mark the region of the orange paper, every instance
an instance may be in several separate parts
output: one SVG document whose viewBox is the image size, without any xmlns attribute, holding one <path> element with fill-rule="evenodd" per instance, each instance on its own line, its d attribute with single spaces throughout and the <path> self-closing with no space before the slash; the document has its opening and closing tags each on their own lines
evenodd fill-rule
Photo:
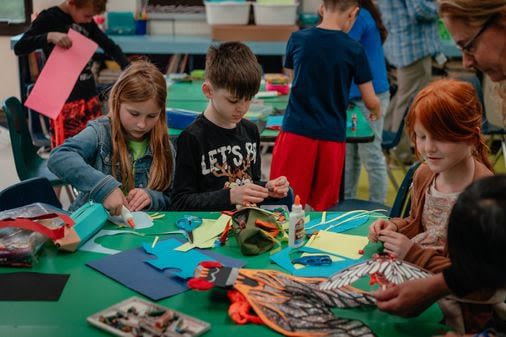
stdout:
<svg viewBox="0 0 506 337">
<path fill-rule="evenodd" d="M 69 28 L 68 36 L 72 41 L 72 47 L 67 49 L 57 46 L 54 47 L 31 92 L 25 103 L 25 106 L 51 118 L 56 119 L 70 94 L 80 74 L 91 57 L 97 48 L 97 44 L 91 40 Z"/>
</svg>

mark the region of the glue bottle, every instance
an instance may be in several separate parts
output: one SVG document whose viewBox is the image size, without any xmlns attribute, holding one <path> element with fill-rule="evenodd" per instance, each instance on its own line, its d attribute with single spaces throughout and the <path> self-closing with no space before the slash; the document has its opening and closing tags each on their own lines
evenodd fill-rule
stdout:
<svg viewBox="0 0 506 337">
<path fill-rule="evenodd" d="M 292 210 L 289 214 L 289 233 L 288 231 L 289 246 L 296 248 L 301 246 L 304 244 L 305 236 L 304 221 L 305 223 L 305 214 L 301 204 L 300 203 L 300 196 L 296 195 Z"/>
</svg>

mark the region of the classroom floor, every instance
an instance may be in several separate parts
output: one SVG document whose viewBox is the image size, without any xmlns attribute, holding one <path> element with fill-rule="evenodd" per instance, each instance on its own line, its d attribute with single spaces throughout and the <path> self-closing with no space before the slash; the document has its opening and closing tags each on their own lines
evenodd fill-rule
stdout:
<svg viewBox="0 0 506 337">
<path fill-rule="evenodd" d="M 16 171 L 8 133 L 7 129 L 0 126 L 0 167 L 2 168 L 0 176 L 0 190 L 19 181 Z M 367 199 L 368 195 L 368 189 L 367 176 L 364 170 L 362 170 L 359 182 L 358 193 L 358 199 Z M 267 176 L 270 168 L 271 156 L 269 153 L 262 156 L 262 172 L 264 177 Z M 387 205 L 392 205 L 394 199 L 397 191 L 394 188 L 391 182 L 388 182 L 387 201 Z M 501 157 L 496 164 L 494 168 L 496 173 L 506 173 L 505 160 Z M 393 168 L 393 172 L 399 184 L 401 183 L 404 175 L 404 172 L 399 168 Z M 62 195 L 62 202 L 64 207 L 68 206 L 68 201 L 65 195 Z"/>
</svg>

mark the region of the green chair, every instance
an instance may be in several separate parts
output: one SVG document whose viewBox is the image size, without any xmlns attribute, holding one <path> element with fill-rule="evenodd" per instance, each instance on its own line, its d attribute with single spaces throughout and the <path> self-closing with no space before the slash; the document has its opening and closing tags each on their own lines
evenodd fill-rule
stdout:
<svg viewBox="0 0 506 337">
<path fill-rule="evenodd" d="M 51 205 L 61 209 L 62 205 L 59 200 L 49 181 L 44 177 L 36 177 L 16 183 L 0 191 L 0 211 L 11 209 L 35 203 L 43 203 Z"/>
<path fill-rule="evenodd" d="M 395 198 L 394 203 L 390 211 L 389 218 L 397 217 L 401 217 L 403 218 L 408 216 L 410 211 L 411 203 L 411 187 L 415 171 L 422 164 L 418 161 L 411 165 L 406 174 L 399 188 Z"/>
<path fill-rule="evenodd" d="M 21 181 L 36 177 L 46 177 L 50 182 L 53 187 L 66 184 L 47 169 L 47 160 L 38 155 L 38 148 L 34 146 L 30 134 L 27 121 L 27 111 L 18 99 L 14 97 L 10 97 L 3 102 L 3 109 L 6 115 L 8 124 L 11 143 L 16 169 L 18 176 Z"/>
</svg>

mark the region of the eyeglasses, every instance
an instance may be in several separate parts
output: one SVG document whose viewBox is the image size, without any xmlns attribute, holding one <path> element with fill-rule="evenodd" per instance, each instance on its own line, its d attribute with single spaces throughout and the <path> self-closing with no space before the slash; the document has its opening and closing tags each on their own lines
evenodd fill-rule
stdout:
<svg viewBox="0 0 506 337">
<path fill-rule="evenodd" d="M 471 38 L 462 46 L 458 45 L 458 47 L 462 52 L 467 54 L 471 56 L 475 53 L 474 47 L 475 43 L 481 34 L 489 27 L 490 27 L 498 15 L 496 14 L 489 17 L 475 35 Z"/>
</svg>

